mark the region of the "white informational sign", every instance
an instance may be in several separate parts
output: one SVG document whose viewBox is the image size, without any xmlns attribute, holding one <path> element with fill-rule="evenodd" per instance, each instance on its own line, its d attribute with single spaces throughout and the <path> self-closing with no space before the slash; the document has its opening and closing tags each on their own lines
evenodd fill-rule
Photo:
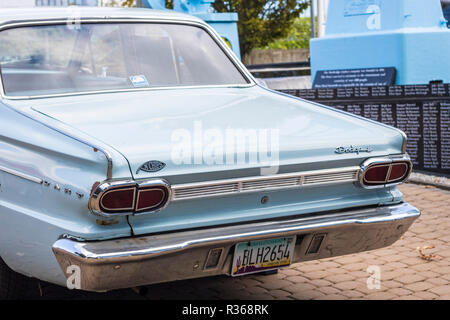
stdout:
<svg viewBox="0 0 450 320">
<path fill-rule="evenodd" d="M 362 15 L 373 14 L 368 9 L 373 7 L 374 6 L 380 7 L 380 0 L 346 0 L 345 4 L 344 15 L 345 16 Z"/>
</svg>

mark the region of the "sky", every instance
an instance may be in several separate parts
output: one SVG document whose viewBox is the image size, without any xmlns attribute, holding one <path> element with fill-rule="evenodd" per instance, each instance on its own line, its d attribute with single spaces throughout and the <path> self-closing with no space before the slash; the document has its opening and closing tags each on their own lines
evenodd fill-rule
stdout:
<svg viewBox="0 0 450 320">
<path fill-rule="evenodd" d="M 24 7 L 33 7 L 35 3 L 35 0 L 0 0 L 0 8 L 5 8 Z"/>
<path fill-rule="evenodd" d="M 4 8 L 23 7 L 34 7 L 35 4 L 35 0 L 0 0 L 0 8 Z M 310 9 L 306 9 L 302 14 L 303 17 L 309 17 L 310 15 Z M 315 9 L 317 9 L 317 4 L 315 4 Z M 106 2 L 109 0 L 104 0 L 102 1 Z M 318 0 L 314 0 L 315 2 Z M 324 1 L 328 1 L 330 0 L 326 0 Z"/>
<path fill-rule="evenodd" d="M 0 0 L 0 10 L 3 8 L 26 7 L 34 7 L 36 2 L 37 1 L 46 3 L 49 0 Z M 319 1 L 323 1 L 323 2 L 327 7 L 327 3 L 331 0 L 312 0 L 314 1 L 314 15 L 317 15 L 317 2 Z M 299 16 L 304 17 L 310 18 L 311 12 L 310 8 L 308 8 Z M 106 3 L 112 1 L 110 0 L 93 0 L 93 2 L 98 3 Z M 65 2 L 68 0 L 52 0 L 50 1 L 61 2 Z M 298 0 L 301 1 L 306 1 L 304 0 Z"/>
</svg>

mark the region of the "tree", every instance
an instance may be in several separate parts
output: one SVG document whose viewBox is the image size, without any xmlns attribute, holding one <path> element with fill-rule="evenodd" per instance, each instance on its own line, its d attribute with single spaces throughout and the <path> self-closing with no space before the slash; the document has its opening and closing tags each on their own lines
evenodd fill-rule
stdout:
<svg viewBox="0 0 450 320">
<path fill-rule="evenodd" d="M 121 6 L 126 7 L 135 7 L 136 5 L 135 0 L 124 0 L 123 2 L 122 0 Z"/>
<path fill-rule="evenodd" d="M 295 49 L 300 48 L 309 49 L 309 45 L 311 36 L 310 19 L 309 17 L 304 17 L 300 18 L 296 18 L 293 23 L 293 25 L 287 36 L 273 41 L 266 46 L 259 48 L 262 49 Z M 317 17 L 316 19 L 316 26 L 317 24 Z"/>
<path fill-rule="evenodd" d="M 264 47 L 276 39 L 286 37 L 292 27 L 294 19 L 298 17 L 300 13 L 308 7 L 309 1 L 307 0 L 302 1 L 294 0 L 216 0 L 213 4 L 214 9 L 219 12 L 237 12 L 239 16 L 238 26 L 238 30 L 240 41 L 240 47 L 242 56 L 248 55 L 253 48 Z"/>
</svg>

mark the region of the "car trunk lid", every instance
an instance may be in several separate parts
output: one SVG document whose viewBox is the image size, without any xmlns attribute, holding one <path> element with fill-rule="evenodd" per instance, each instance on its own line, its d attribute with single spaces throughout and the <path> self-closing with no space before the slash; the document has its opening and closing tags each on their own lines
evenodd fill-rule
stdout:
<svg viewBox="0 0 450 320">
<path fill-rule="evenodd" d="M 75 98 L 36 100 L 31 103 L 33 109 L 72 126 L 111 146 L 123 154 L 128 161 L 134 178 L 148 178 L 158 176 L 171 177 L 173 182 L 180 183 L 213 179 L 228 176 L 231 171 L 236 171 L 236 176 L 247 175 L 246 171 L 267 166 L 283 167 L 287 168 L 301 164 L 308 170 L 321 166 L 320 162 L 328 162 L 328 167 L 333 167 L 332 161 L 351 163 L 353 158 L 399 153 L 402 142 L 398 132 L 385 128 L 380 125 L 338 112 L 331 112 L 325 108 L 272 93 L 258 87 L 248 88 L 192 89 L 166 90 L 81 96 Z M 153 160 L 165 163 L 164 169 L 157 172 L 139 170 L 143 164 Z M 361 152 L 335 153 L 337 147 L 349 147 L 362 148 Z M 368 147 L 371 153 L 365 152 Z"/>
<path fill-rule="evenodd" d="M 21 101 L 13 101 L 16 105 L 31 105 L 33 110 L 63 122 L 118 150 L 128 160 L 130 167 L 130 176 L 137 179 L 164 178 L 173 186 L 199 182 L 218 181 L 251 177 L 284 175 L 293 173 L 358 167 L 366 158 L 401 153 L 403 138 L 399 132 L 379 124 L 308 102 L 277 94 L 258 87 L 245 88 L 223 88 L 162 90 L 90 95 Z M 141 234 L 265 219 L 359 206 L 373 205 L 390 202 L 394 199 L 390 189 L 367 190 L 357 186 L 353 179 L 340 183 L 313 185 L 306 187 L 253 192 L 202 198 L 183 199 L 171 202 L 161 213 L 130 217 L 129 221 L 135 234 Z M 235 132 L 244 131 L 246 145 L 242 148 L 231 148 L 231 161 L 227 161 L 227 132 Z M 138 169 L 148 161 L 157 161 L 166 164 L 158 171 L 150 172 Z M 256 161 L 252 161 L 249 150 L 257 151 Z M 336 153 L 338 147 L 348 148 L 348 152 Z M 274 145 L 277 156 L 268 153 Z M 176 157 L 180 150 L 184 157 Z M 265 202 L 261 199 L 266 196 L 270 199 Z M 256 141 L 248 136 L 256 136 Z M 265 159 L 260 149 L 266 153 Z"/>
</svg>

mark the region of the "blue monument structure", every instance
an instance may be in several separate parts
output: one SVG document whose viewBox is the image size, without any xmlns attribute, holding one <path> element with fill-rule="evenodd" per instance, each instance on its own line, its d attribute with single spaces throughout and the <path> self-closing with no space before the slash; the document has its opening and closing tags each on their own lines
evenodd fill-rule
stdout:
<svg viewBox="0 0 450 320">
<path fill-rule="evenodd" d="M 311 74 L 313 78 L 319 70 L 355 69 L 368 68 L 385 68 L 394 67 L 396 71 L 395 84 L 399 85 L 418 84 L 426 84 L 432 81 L 450 82 L 450 30 L 447 26 L 447 21 L 444 17 L 440 0 L 331 0 L 329 6 L 325 37 L 311 40 Z"/>
<path fill-rule="evenodd" d="M 197 17 L 205 21 L 213 27 L 218 32 L 231 48 L 238 58 L 240 58 L 240 52 L 238 32 L 237 28 L 238 14 L 236 13 L 220 13 L 212 12 L 211 4 L 215 1 L 213 0 L 173 0 L 174 8 L 175 11 L 183 12 Z M 165 4 L 165 0 L 140 0 L 140 2 L 143 7 L 162 10 L 166 10 Z"/>
</svg>

